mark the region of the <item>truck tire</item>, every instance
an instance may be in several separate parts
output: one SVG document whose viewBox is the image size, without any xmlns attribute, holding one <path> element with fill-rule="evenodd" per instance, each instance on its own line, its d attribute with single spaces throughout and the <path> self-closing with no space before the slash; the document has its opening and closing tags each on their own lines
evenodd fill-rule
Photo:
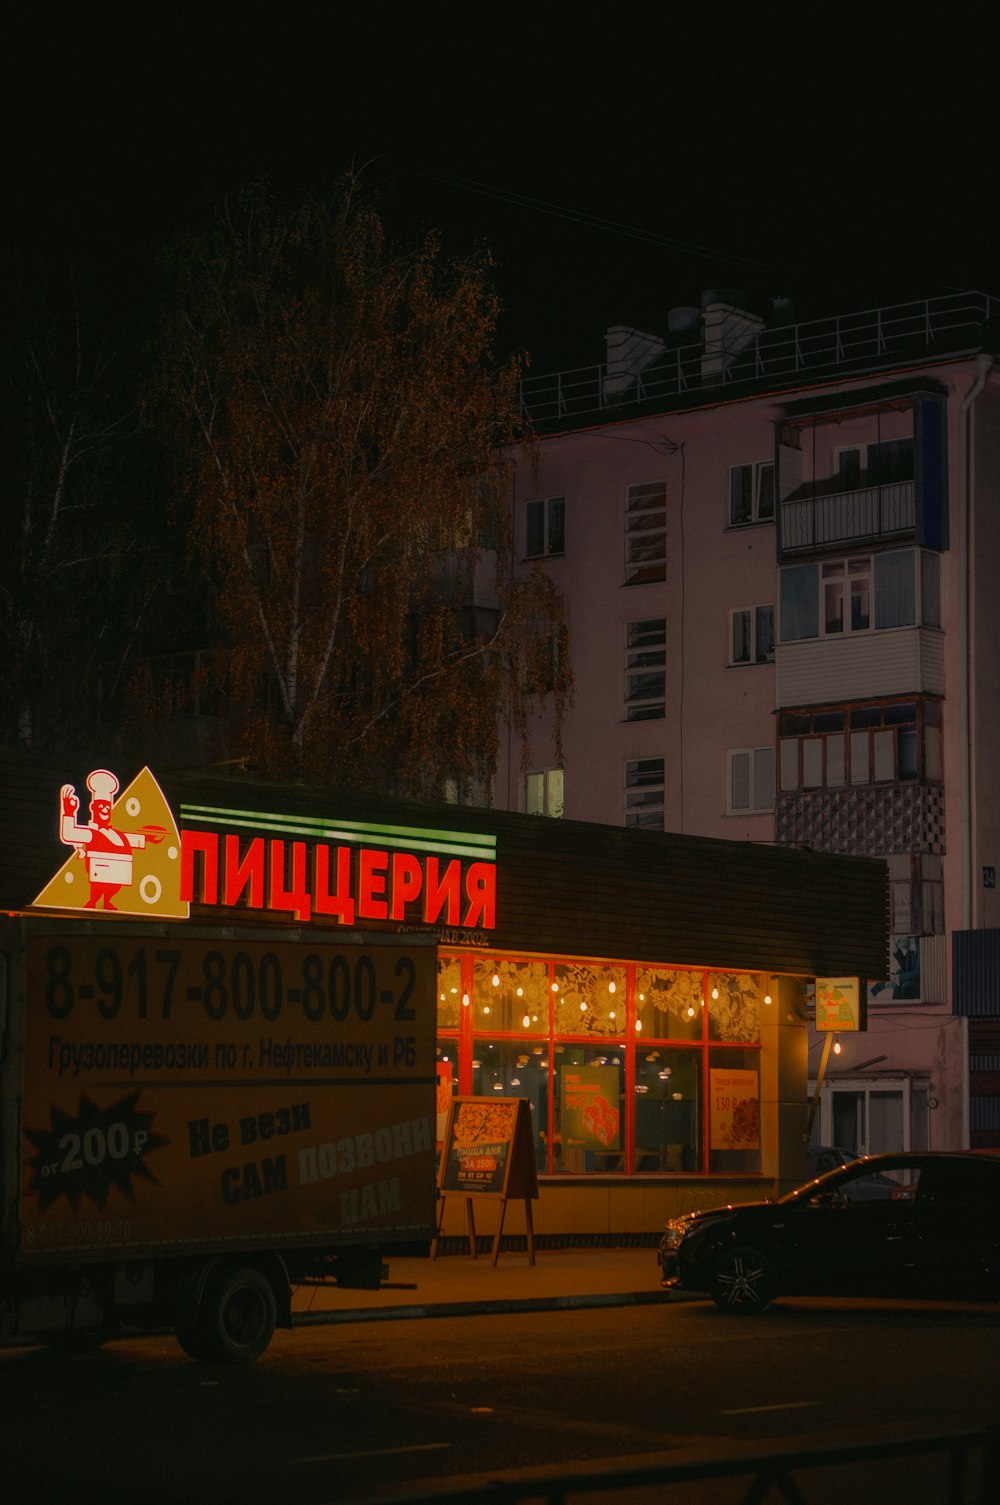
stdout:
<svg viewBox="0 0 1000 1505">
<path fill-rule="evenodd" d="M 260 1271 L 250 1267 L 231 1266 L 222 1270 L 208 1285 L 200 1306 L 194 1332 L 178 1337 L 187 1352 L 200 1361 L 231 1363 L 249 1363 L 261 1355 L 269 1345 L 276 1323 L 276 1305 L 274 1293 L 268 1280 Z"/>
</svg>

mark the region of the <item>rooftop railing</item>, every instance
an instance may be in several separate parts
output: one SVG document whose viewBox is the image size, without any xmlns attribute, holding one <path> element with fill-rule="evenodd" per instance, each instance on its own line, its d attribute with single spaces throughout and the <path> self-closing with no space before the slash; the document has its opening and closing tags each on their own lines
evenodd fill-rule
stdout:
<svg viewBox="0 0 1000 1505">
<path fill-rule="evenodd" d="M 993 323 L 1000 317 L 1000 300 L 983 293 L 972 291 L 850 313 L 758 331 L 730 352 L 706 352 L 703 342 L 667 349 L 651 364 L 633 376 L 623 391 L 620 367 L 612 373 L 606 363 L 523 379 L 520 390 L 523 415 L 536 426 L 564 425 L 601 416 L 620 417 L 674 404 L 684 405 L 697 395 L 715 401 L 746 388 L 855 369 L 874 369 L 900 361 L 911 361 L 981 347 L 990 340 Z"/>
</svg>

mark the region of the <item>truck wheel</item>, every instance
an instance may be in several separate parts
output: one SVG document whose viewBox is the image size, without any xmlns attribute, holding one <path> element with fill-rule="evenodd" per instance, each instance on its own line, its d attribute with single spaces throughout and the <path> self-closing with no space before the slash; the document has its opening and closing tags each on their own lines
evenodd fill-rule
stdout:
<svg viewBox="0 0 1000 1505">
<path fill-rule="evenodd" d="M 209 1284 L 200 1308 L 194 1344 L 190 1347 L 178 1333 L 182 1345 L 194 1358 L 225 1363 L 248 1363 L 259 1357 L 269 1345 L 276 1323 L 276 1303 L 271 1285 L 260 1271 L 246 1267 L 230 1267 Z"/>
</svg>

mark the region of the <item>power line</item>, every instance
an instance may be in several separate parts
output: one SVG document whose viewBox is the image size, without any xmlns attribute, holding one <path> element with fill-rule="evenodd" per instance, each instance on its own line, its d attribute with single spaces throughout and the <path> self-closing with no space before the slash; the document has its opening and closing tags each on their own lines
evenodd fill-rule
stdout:
<svg viewBox="0 0 1000 1505">
<path fill-rule="evenodd" d="M 630 239 L 741 268 L 773 271 L 777 270 L 774 263 L 731 254 L 654 232 L 644 230 L 491 185 L 485 184 L 434 168 L 411 164 L 413 170 L 440 182 L 536 212 Z"/>
</svg>

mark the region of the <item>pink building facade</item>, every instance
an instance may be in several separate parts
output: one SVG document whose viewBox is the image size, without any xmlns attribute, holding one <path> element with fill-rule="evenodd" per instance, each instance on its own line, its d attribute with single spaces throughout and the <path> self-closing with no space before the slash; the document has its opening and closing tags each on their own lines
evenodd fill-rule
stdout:
<svg viewBox="0 0 1000 1505">
<path fill-rule="evenodd" d="M 503 748 L 493 792 L 498 807 L 573 819 L 875 857 L 888 863 L 892 900 L 892 976 L 868 981 L 867 1030 L 838 1036 L 836 1055 L 823 1050 L 829 1035 L 809 1029 L 814 1141 L 862 1153 L 886 1149 L 1000 1144 L 1000 896 L 994 886 L 1000 859 L 1000 671 L 996 645 L 1000 626 L 1000 368 L 991 354 L 1000 331 L 1000 302 L 965 294 L 794 325 L 780 309 L 767 321 L 715 296 L 701 309 L 674 310 L 664 335 L 609 329 L 606 363 L 592 369 L 529 379 L 523 400 L 540 438 L 534 464 L 516 460 L 512 492 L 518 569 L 544 568 L 565 594 L 576 688 L 558 758 L 551 725 L 541 716 L 533 726 L 527 773 L 513 738 Z"/>
</svg>

